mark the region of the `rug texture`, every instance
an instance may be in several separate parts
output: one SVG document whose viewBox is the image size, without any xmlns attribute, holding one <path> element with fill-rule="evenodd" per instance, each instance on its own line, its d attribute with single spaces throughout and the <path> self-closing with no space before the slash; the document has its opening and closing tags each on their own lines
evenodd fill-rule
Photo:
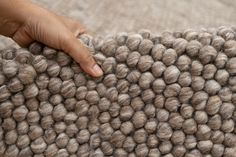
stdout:
<svg viewBox="0 0 236 157">
<path fill-rule="evenodd" d="M 78 39 L 86 45 L 105 73 L 101 78 L 92 78 L 84 73 L 76 62 L 65 53 L 45 46 L 39 43 L 32 43 L 28 49 L 7 48 L 1 51 L 0 56 L 0 156 L 7 157 L 54 157 L 101 157 L 105 156 L 124 157 L 217 157 L 236 157 L 236 131 L 235 127 L 236 115 L 236 32 L 234 28 L 221 27 L 217 29 L 188 30 L 181 32 L 165 32 L 161 35 L 156 35 L 146 30 L 142 30 L 137 33 L 120 33 L 102 38 L 93 38 L 85 34 Z"/>
</svg>

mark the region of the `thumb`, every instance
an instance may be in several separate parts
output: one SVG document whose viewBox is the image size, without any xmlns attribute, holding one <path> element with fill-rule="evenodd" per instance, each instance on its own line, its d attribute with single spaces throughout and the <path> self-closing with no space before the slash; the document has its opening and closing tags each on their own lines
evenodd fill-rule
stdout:
<svg viewBox="0 0 236 157">
<path fill-rule="evenodd" d="M 62 45 L 62 49 L 71 56 L 74 60 L 78 62 L 83 70 L 87 73 L 93 76 L 94 77 L 98 77 L 102 75 L 103 75 L 103 73 L 101 69 L 96 63 L 91 54 L 85 46 L 83 46 L 81 42 L 76 39 L 72 34 L 67 41 L 66 39 L 65 41 Z"/>
</svg>

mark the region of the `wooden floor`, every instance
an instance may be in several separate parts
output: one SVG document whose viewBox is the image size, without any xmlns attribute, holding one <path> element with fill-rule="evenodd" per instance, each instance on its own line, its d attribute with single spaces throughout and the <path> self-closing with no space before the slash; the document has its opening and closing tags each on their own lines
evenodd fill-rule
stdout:
<svg viewBox="0 0 236 157">
<path fill-rule="evenodd" d="M 103 35 L 123 31 L 136 31 L 143 28 L 148 29 L 154 32 L 160 32 L 164 30 L 180 30 L 188 28 L 216 27 L 224 25 L 228 26 L 235 25 L 236 21 L 236 1 L 230 0 L 118 0 L 68 0 L 32 0 L 36 3 L 57 13 L 71 17 L 81 21 L 93 35 Z"/>
</svg>

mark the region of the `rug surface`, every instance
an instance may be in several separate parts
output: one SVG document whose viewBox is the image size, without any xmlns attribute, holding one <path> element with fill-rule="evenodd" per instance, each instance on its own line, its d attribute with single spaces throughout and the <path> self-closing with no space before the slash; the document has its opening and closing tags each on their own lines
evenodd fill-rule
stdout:
<svg viewBox="0 0 236 157">
<path fill-rule="evenodd" d="M 27 49 L 8 48 L 1 51 L 0 58 L 0 156 L 9 157 L 26 157 L 30 156 L 47 157 L 57 156 L 62 157 L 100 157 L 104 156 L 127 157 L 157 157 L 161 156 L 168 157 L 236 157 L 236 134 L 235 124 L 236 118 L 236 32 L 235 28 L 225 27 L 214 29 L 204 29 L 197 31 L 189 29 L 182 32 L 164 32 L 159 36 L 154 34 L 147 30 L 141 30 L 137 33 L 128 33 L 122 32 L 110 36 L 94 38 L 85 34 L 78 39 L 86 45 L 104 72 L 104 76 L 97 78 L 92 78 L 84 73 L 76 62 L 64 52 L 58 51 L 35 42 Z"/>
</svg>

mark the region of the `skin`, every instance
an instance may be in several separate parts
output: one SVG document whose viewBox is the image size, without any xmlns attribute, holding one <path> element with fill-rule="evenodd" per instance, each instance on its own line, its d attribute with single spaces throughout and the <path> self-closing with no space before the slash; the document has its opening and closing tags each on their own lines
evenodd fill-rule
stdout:
<svg viewBox="0 0 236 157">
<path fill-rule="evenodd" d="M 89 51 L 76 39 L 77 36 L 85 32 L 85 28 L 78 22 L 55 14 L 49 11 L 34 4 L 27 0 L 0 0 L 0 34 L 11 38 L 22 47 L 27 47 L 31 42 L 37 41 L 56 49 L 62 50 L 70 55 L 74 60 L 78 62 L 83 70 L 87 73 L 94 77 L 100 77 L 103 73 L 100 67 L 96 63 Z"/>
</svg>

